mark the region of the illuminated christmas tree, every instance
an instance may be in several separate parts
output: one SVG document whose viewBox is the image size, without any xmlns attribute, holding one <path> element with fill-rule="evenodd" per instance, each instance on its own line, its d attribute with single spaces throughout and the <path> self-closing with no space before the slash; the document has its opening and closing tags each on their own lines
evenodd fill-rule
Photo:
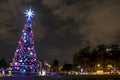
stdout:
<svg viewBox="0 0 120 80">
<path fill-rule="evenodd" d="M 31 9 L 31 8 L 27 10 L 26 10 L 25 14 L 27 18 L 26 20 L 26 24 L 24 25 L 24 29 L 22 31 L 22 35 L 20 41 L 18 42 L 18 46 L 14 55 L 14 57 L 12 63 L 10 63 L 12 73 L 14 74 L 18 73 L 16 74 L 37 74 L 39 71 L 38 67 L 39 67 L 38 61 L 36 59 L 36 54 L 34 46 L 34 43 L 33 34 L 31 21 L 34 15 L 34 13 Z"/>
</svg>

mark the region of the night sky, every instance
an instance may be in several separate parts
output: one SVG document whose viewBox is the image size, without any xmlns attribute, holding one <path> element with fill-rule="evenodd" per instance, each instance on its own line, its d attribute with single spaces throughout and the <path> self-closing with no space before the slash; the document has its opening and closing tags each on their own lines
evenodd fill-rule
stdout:
<svg viewBox="0 0 120 80">
<path fill-rule="evenodd" d="M 34 33 L 35 45 L 36 52 L 39 60 L 45 60 L 50 63 L 55 59 L 59 59 L 57 60 L 61 63 L 64 63 L 65 59 L 67 63 L 72 63 L 72 55 L 78 51 L 81 47 L 90 46 L 96 46 L 99 44 L 104 44 L 108 45 L 113 44 L 119 44 L 120 42 L 120 0 L 0 0 L 0 58 L 4 58 L 11 62 L 18 44 L 18 42 L 22 33 L 21 32 L 24 26 L 25 22 L 25 18 L 24 11 L 31 6 L 35 13 L 35 14 L 32 25 Z"/>
</svg>

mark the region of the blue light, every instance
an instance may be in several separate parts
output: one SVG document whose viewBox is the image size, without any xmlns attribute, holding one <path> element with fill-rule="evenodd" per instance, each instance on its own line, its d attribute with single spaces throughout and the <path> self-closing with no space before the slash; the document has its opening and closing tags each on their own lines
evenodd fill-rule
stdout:
<svg viewBox="0 0 120 80">
<path fill-rule="evenodd" d="M 80 72 L 83 72 L 83 68 L 82 69 L 81 67 Z"/>
<path fill-rule="evenodd" d="M 27 20 L 31 20 L 31 17 L 32 19 L 34 15 L 35 15 L 33 11 L 32 11 L 30 7 L 28 10 L 26 10 L 25 14 L 27 18 Z"/>
</svg>

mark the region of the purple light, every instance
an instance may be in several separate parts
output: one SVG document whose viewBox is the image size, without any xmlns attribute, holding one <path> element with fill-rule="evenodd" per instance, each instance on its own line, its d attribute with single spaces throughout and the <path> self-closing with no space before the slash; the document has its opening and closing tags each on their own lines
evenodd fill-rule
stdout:
<svg viewBox="0 0 120 80">
<path fill-rule="evenodd" d="M 19 63 L 15 62 L 15 66 L 16 65 Z"/>
<path fill-rule="evenodd" d="M 34 62 L 34 60 L 31 60 L 31 62 Z"/>
<path fill-rule="evenodd" d="M 17 71 L 18 70 L 21 68 L 17 67 Z"/>
<path fill-rule="evenodd" d="M 22 73 L 26 73 L 28 72 L 30 73 L 34 71 L 36 74 L 37 70 L 37 64 L 35 51 L 34 46 L 33 34 L 31 21 L 33 16 L 34 16 L 34 13 L 31 9 L 31 8 L 27 10 L 26 10 L 25 14 L 27 19 L 26 22 L 26 24 L 24 24 L 24 29 L 22 30 L 22 34 L 20 40 L 19 40 L 17 48 L 13 59 L 12 64 L 10 64 L 10 67 L 13 69 L 10 71 Z"/>
<path fill-rule="evenodd" d="M 29 50 L 32 48 L 28 47 L 28 51 Z"/>
<path fill-rule="evenodd" d="M 34 54 L 34 57 L 36 57 L 36 54 Z"/>
</svg>

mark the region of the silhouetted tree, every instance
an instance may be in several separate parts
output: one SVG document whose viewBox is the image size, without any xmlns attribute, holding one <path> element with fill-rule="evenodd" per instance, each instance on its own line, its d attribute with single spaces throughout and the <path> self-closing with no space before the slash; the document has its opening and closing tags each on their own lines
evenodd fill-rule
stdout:
<svg viewBox="0 0 120 80">
<path fill-rule="evenodd" d="M 115 45 L 107 46 L 103 44 L 101 45 L 99 45 L 91 50 L 90 51 L 90 47 L 81 48 L 80 51 L 79 51 L 73 55 L 73 64 L 77 66 L 80 66 L 87 69 L 88 68 L 94 68 L 97 64 L 101 64 L 102 67 L 104 67 L 108 65 L 112 65 L 117 68 L 119 69 L 120 67 L 120 62 L 119 64 L 120 60 L 120 49 L 118 45 Z"/>
<path fill-rule="evenodd" d="M 90 67 L 91 64 L 89 63 L 92 63 L 90 59 L 91 56 L 90 47 L 84 47 L 86 48 L 81 48 L 80 51 L 73 55 L 73 64 L 76 66 L 80 66 L 86 69 L 89 67 Z"/>
<path fill-rule="evenodd" d="M 73 65 L 71 64 L 64 64 L 61 70 L 63 71 L 67 71 L 68 72 L 72 70 L 73 70 Z"/>
<path fill-rule="evenodd" d="M 0 68 L 7 68 L 8 67 L 8 63 L 7 62 L 3 57 L 0 61 Z"/>
<path fill-rule="evenodd" d="M 54 72 L 58 72 L 59 70 L 59 63 L 57 59 L 56 59 L 52 61 L 54 62 L 52 64 L 51 68 L 52 66 L 52 71 Z"/>
</svg>

